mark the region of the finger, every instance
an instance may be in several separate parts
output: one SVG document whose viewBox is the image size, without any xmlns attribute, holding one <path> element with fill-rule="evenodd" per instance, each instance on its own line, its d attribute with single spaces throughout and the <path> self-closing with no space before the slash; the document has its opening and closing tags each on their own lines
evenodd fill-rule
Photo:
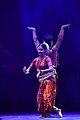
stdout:
<svg viewBox="0 0 80 120">
<path fill-rule="evenodd" d="M 68 24 L 65 26 L 69 26 L 68 27 L 72 24 Z"/>
<path fill-rule="evenodd" d="M 67 24 L 70 25 L 71 25 L 71 23 Z"/>
<path fill-rule="evenodd" d="M 26 69 L 26 66 L 24 66 L 23 69 Z"/>
<path fill-rule="evenodd" d="M 31 27 L 26 27 L 29 29 L 31 29 Z"/>
<path fill-rule="evenodd" d="M 29 72 L 26 72 L 26 74 L 29 74 Z"/>
<path fill-rule="evenodd" d="M 70 26 L 72 24 L 68 24 L 65 26 Z"/>
<path fill-rule="evenodd" d="M 67 25 L 63 25 L 63 29 L 64 28 L 68 27 L 68 29 L 71 24 L 65 24 Z"/>
<path fill-rule="evenodd" d="M 67 27 L 69 28 L 71 24 L 68 24 Z"/>
</svg>

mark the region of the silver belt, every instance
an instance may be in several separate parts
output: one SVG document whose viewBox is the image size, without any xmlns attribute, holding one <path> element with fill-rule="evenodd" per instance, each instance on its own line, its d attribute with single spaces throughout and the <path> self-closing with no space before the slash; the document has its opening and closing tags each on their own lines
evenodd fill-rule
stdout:
<svg viewBox="0 0 80 120">
<path fill-rule="evenodd" d="M 50 77 L 54 77 L 54 73 L 53 72 L 49 72 L 43 75 L 40 75 L 39 78 L 39 82 L 42 80 L 44 80 Z"/>
</svg>

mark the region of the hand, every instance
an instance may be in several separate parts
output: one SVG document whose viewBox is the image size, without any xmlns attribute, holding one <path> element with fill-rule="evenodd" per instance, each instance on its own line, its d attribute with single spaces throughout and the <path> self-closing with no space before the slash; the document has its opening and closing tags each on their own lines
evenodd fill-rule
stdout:
<svg viewBox="0 0 80 120">
<path fill-rule="evenodd" d="M 45 72 L 44 70 L 40 70 L 40 71 L 43 75 Z"/>
<path fill-rule="evenodd" d="M 70 28 L 68 27 L 72 24 L 67 24 L 65 25 L 64 25 L 60 28 Z"/>
<path fill-rule="evenodd" d="M 27 70 L 25 65 L 23 69 L 24 74 L 29 74 L 30 73 L 29 69 L 28 68 Z"/>
<path fill-rule="evenodd" d="M 28 68 L 25 73 L 25 74 L 29 74 L 30 72 Z"/>
<path fill-rule="evenodd" d="M 39 68 L 37 71 L 38 72 L 36 76 L 38 77 L 36 78 L 39 78 L 40 72 Z"/>
<path fill-rule="evenodd" d="M 23 67 L 23 72 L 25 73 L 27 69 L 26 70 L 26 66 Z"/>
<path fill-rule="evenodd" d="M 26 27 L 29 29 L 34 31 L 37 30 L 33 27 Z"/>
</svg>

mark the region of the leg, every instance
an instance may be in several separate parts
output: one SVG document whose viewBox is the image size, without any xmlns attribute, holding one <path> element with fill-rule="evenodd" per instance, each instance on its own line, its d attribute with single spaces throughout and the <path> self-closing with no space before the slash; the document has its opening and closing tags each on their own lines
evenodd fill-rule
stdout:
<svg viewBox="0 0 80 120">
<path fill-rule="evenodd" d="M 55 105 L 56 94 L 57 88 L 57 86 L 58 76 L 56 72 L 55 76 L 56 75 L 54 79 L 57 79 L 55 80 L 56 82 L 54 84 L 54 88 L 53 92 L 54 96 L 53 99 L 54 101 L 53 106 L 53 110 L 58 114 L 59 118 L 63 118 L 62 117 L 61 109 L 57 108 Z"/>
<path fill-rule="evenodd" d="M 45 87 L 45 85 L 44 81 L 41 81 L 40 83 L 38 92 L 37 97 L 38 110 L 38 111 L 41 115 L 40 118 L 44 118 L 45 116 L 44 104 L 43 95 Z"/>
<path fill-rule="evenodd" d="M 62 117 L 61 109 L 58 108 L 54 106 L 53 108 L 56 113 L 58 114 L 59 118 L 63 118 Z"/>
</svg>

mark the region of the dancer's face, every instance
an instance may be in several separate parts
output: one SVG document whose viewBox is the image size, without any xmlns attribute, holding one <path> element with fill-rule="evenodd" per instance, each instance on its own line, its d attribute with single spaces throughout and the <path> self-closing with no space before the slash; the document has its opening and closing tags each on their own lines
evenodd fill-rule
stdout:
<svg viewBox="0 0 80 120">
<path fill-rule="evenodd" d="M 44 56 L 46 53 L 44 49 L 40 46 L 38 48 L 38 52 L 39 56 Z"/>
</svg>

